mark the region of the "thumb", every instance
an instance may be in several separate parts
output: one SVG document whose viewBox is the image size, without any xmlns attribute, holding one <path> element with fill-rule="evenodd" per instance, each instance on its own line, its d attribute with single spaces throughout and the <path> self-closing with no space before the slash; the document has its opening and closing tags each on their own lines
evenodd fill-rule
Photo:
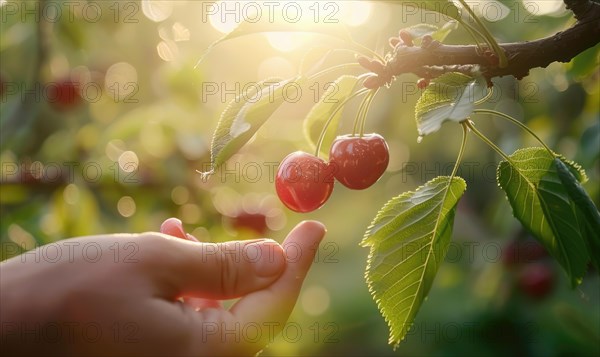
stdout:
<svg viewBox="0 0 600 357">
<path fill-rule="evenodd" d="M 247 296 L 236 303 L 231 310 L 240 320 L 248 322 L 255 321 L 286 321 L 296 302 L 303 282 L 312 264 L 319 245 L 326 232 L 325 226 L 321 223 L 316 221 L 304 221 L 296 226 L 287 236 L 283 244 L 286 252 L 287 264 L 285 271 L 278 280 L 267 289 Z"/>
<path fill-rule="evenodd" d="M 160 268 L 154 266 L 150 268 L 158 280 L 160 288 L 170 297 L 177 296 L 191 296 L 212 299 L 227 299 L 236 298 L 267 287 L 277 280 L 286 267 L 285 255 L 281 246 L 276 242 L 270 239 L 263 239 L 243 241 L 233 241 L 222 243 L 203 243 L 187 241 L 180 239 L 164 239 L 168 246 L 161 249 L 161 255 Z"/>
<path fill-rule="evenodd" d="M 282 331 L 294 307 L 304 279 L 313 261 L 316 252 L 325 232 L 325 227 L 320 223 L 315 221 L 301 222 L 288 235 L 283 244 L 286 251 L 287 264 L 284 271 L 276 282 L 265 289 L 248 294 L 235 303 L 230 310 L 205 310 L 205 314 L 195 314 L 201 318 L 194 319 L 193 334 L 198 337 L 192 351 L 200 352 L 208 348 L 212 355 L 254 355 L 274 339 L 276 334 Z M 247 326 L 253 331 L 251 338 L 243 338 Z"/>
</svg>

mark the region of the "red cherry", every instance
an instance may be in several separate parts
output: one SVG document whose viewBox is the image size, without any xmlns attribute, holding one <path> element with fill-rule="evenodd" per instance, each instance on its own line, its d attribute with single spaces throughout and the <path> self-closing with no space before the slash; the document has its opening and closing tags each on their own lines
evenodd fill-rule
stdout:
<svg viewBox="0 0 600 357">
<path fill-rule="evenodd" d="M 79 91 L 78 84 L 73 82 L 69 80 L 64 80 L 48 84 L 47 98 L 50 103 L 56 108 L 60 110 L 69 109 L 75 106 L 81 102 L 81 97 Z"/>
<path fill-rule="evenodd" d="M 518 280 L 518 284 L 522 292 L 531 297 L 536 299 L 540 299 L 545 297 L 553 290 L 555 283 L 554 273 L 550 267 L 546 264 L 540 263 L 535 263 L 525 266 L 520 273 Z"/>
<path fill-rule="evenodd" d="M 504 248 L 502 252 L 502 261 L 506 267 L 514 267 L 522 264 L 526 264 L 535 262 L 545 258 L 548 254 L 544 247 L 538 242 L 531 238 L 526 239 L 515 239 L 508 243 Z"/>
<path fill-rule="evenodd" d="M 321 207 L 331 195 L 334 186 L 333 171 L 331 166 L 323 160 L 313 155 L 301 151 L 297 151 L 288 155 L 281 163 L 278 170 L 275 181 L 277 194 L 282 202 L 290 209 L 297 212 L 305 213 L 313 211 Z"/>
<path fill-rule="evenodd" d="M 265 215 L 261 213 L 257 213 L 239 212 L 235 217 L 231 217 L 232 225 L 235 229 L 240 230 L 249 230 L 256 233 L 258 235 L 264 235 L 268 230 L 267 220 Z"/>
<path fill-rule="evenodd" d="M 361 137 L 348 135 L 337 137 L 333 143 L 330 152 L 330 163 L 335 169 L 335 178 L 345 186 L 349 188 L 358 190 L 367 188 L 374 184 L 384 173 L 389 163 L 389 151 L 388 146 L 383 137 L 377 134 L 368 134 Z"/>
</svg>

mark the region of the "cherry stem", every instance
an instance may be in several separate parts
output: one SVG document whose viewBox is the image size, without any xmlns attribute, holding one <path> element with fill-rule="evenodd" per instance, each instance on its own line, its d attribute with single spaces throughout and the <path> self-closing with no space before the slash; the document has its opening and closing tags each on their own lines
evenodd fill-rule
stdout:
<svg viewBox="0 0 600 357">
<path fill-rule="evenodd" d="M 371 91 L 367 96 L 367 102 L 363 111 L 363 113 L 360 122 L 360 132 L 359 136 L 363 138 L 366 123 L 366 119 L 372 103 L 374 98 L 378 92 L 379 88 L 378 88 L 371 90 Z"/>
<path fill-rule="evenodd" d="M 350 63 L 346 63 L 338 65 L 333 66 L 320 71 L 308 77 L 309 82 L 310 81 L 322 76 L 340 69 L 346 69 L 350 67 L 360 66 L 361 65 L 355 62 L 348 62 Z"/>
<path fill-rule="evenodd" d="M 367 95 L 361 102 L 355 117 L 354 123 L 352 137 L 356 136 L 361 121 L 362 115 L 362 114 L 366 105 L 367 104 L 369 95 Z"/>
<path fill-rule="evenodd" d="M 456 174 L 459 166 L 462 160 L 464 154 L 468 136 L 468 130 L 469 130 L 468 126 L 465 122 L 461 122 L 463 131 L 462 141 L 458 156 L 451 175 L 450 177 L 450 181 L 451 183 Z"/>
<path fill-rule="evenodd" d="M 469 24 L 461 20 L 462 21 L 459 21 L 464 27 L 473 39 L 474 40 L 476 45 L 481 52 L 483 49 L 481 46 L 480 40 L 482 40 L 485 42 L 487 42 L 484 35 L 479 31 L 475 28 Z M 477 34 L 481 38 L 477 39 Z"/>
<path fill-rule="evenodd" d="M 320 150 L 325 136 L 329 126 L 338 112 L 344 107 L 346 103 L 352 99 L 369 91 L 368 89 L 362 89 L 355 92 L 339 104 L 332 113 L 327 120 L 324 125 L 320 134 L 316 147 L 315 156 L 319 157 Z"/>
<path fill-rule="evenodd" d="M 475 114 L 489 114 L 498 116 L 507 119 L 529 133 L 531 135 L 553 156 L 555 156 L 554 152 L 546 145 L 544 141 L 535 134 L 530 128 L 513 117 L 507 114 L 493 110 L 483 109 L 478 109 L 473 112 Z"/>
<path fill-rule="evenodd" d="M 365 52 L 373 56 L 374 56 L 380 61 L 384 63 L 385 63 L 385 59 L 380 55 L 376 52 L 365 46 L 355 41 L 352 41 L 351 44 L 361 51 L 366 51 L 362 53 L 364 56 Z"/>
<path fill-rule="evenodd" d="M 501 156 L 512 165 L 514 166 L 512 159 L 510 159 L 506 153 L 505 153 L 496 145 L 482 133 L 477 129 L 475 127 L 471 121 L 467 120 L 463 122 L 472 132 L 493 149 Z"/>
<path fill-rule="evenodd" d="M 475 21 L 482 33 L 482 34 L 486 39 L 487 44 L 490 46 L 498 57 L 499 61 L 499 67 L 504 68 L 508 65 L 506 55 L 500 47 L 495 39 L 491 34 L 484 24 L 479 18 L 473 11 L 469 5 L 467 4 L 465 0 L 459 0 L 463 7 L 467 10 L 469 14 Z M 461 23 L 465 23 L 461 21 Z"/>
</svg>

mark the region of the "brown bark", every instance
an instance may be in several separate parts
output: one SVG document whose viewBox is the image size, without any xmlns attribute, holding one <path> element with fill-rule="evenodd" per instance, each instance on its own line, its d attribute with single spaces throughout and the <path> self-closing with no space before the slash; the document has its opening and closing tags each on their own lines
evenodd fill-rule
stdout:
<svg viewBox="0 0 600 357">
<path fill-rule="evenodd" d="M 391 59 L 386 63 L 384 71 L 378 74 L 381 84 L 388 82 L 392 77 L 405 73 L 414 73 L 420 76 L 431 74 L 438 75 L 446 69 L 451 70 L 460 66 L 478 65 L 485 77 L 489 79 L 509 75 L 521 79 L 529 74 L 530 69 L 540 67 L 544 68 L 554 62 L 568 62 L 582 52 L 594 46 L 600 42 L 600 4 L 589 0 L 565 0 L 568 9 L 572 11 L 577 21 L 572 27 L 551 36 L 528 42 L 508 43 L 499 44 L 506 54 L 508 61 L 507 67 L 501 68 L 497 65 L 497 58 L 489 51 L 481 53 L 476 45 L 445 45 L 435 41 L 421 47 L 398 47 Z"/>
</svg>

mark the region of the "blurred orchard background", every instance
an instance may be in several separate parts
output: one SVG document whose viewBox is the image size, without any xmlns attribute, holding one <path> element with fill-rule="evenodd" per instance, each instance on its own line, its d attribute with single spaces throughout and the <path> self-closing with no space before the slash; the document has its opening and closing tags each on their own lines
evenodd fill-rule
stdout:
<svg viewBox="0 0 600 357">
<path fill-rule="evenodd" d="M 368 250 L 357 245 L 380 206 L 393 196 L 414 188 L 439 174 L 450 174 L 461 138 L 459 126 L 447 125 L 418 145 L 413 112 L 420 93 L 413 75 L 400 76 L 390 90 L 380 91 L 368 117 L 367 131 L 383 134 L 390 145 L 391 161 L 386 175 L 370 189 L 356 192 L 337 185 L 329 202 L 319 211 L 303 215 L 286 210 L 276 197 L 273 183 L 278 161 L 294 150 L 314 151 L 303 137 L 302 119 L 339 72 L 312 84 L 282 106 L 252 140 L 206 183 L 196 171 L 208 168 L 212 133 L 227 102 L 267 77 L 289 78 L 295 75 L 304 53 L 316 45 L 340 46 L 333 39 L 313 33 L 269 33 L 236 38 L 215 48 L 194 68 L 206 48 L 244 18 L 273 15 L 276 22 L 282 19 L 282 8 L 292 6 L 282 20 L 297 19 L 308 28 L 329 18 L 346 24 L 357 41 L 380 52 L 388 49 L 387 40 L 401 28 L 424 22 L 441 25 L 446 21 L 438 15 L 392 4 L 364 1 L 278 2 L 275 6 L 260 2 L 148 1 L 0 1 L 1 27 L 1 185 L 0 190 L 2 259 L 57 240 L 81 235 L 157 230 L 164 219 L 179 216 L 187 230 L 206 242 L 269 236 L 281 242 L 292 225 L 307 218 L 323 221 L 329 229 L 288 325 L 263 355 L 510 355 L 563 356 L 600 354 L 600 286 L 597 272 L 590 272 L 578 289 L 570 290 L 564 272 L 520 227 L 495 180 L 496 154 L 475 138 L 470 140 L 459 172 L 469 185 L 458 207 L 452 246 L 410 334 L 395 352 L 387 344 L 388 329 L 370 295 L 363 277 Z M 534 70 L 520 83 L 512 78 L 495 78 L 496 93 L 488 106 L 524 121 L 555 150 L 582 164 L 590 178 L 586 188 L 598 206 L 600 190 L 599 49 L 597 45 L 569 63 Z M 482 11 L 499 42 L 530 40 L 555 33 L 574 22 L 560 1 L 504 1 Z M 536 143 L 511 124 L 483 116 L 475 122 L 507 152 Z M 344 113 L 341 133 L 350 133 L 356 105 Z M 326 65 L 353 61 L 353 54 L 344 52 L 328 57 Z M 460 28 L 449 35 L 448 43 L 468 43 L 470 37 Z M 252 331 L 242 331 L 242 337 L 253 338 Z M 485 9 L 485 1 L 471 1 Z"/>
</svg>

